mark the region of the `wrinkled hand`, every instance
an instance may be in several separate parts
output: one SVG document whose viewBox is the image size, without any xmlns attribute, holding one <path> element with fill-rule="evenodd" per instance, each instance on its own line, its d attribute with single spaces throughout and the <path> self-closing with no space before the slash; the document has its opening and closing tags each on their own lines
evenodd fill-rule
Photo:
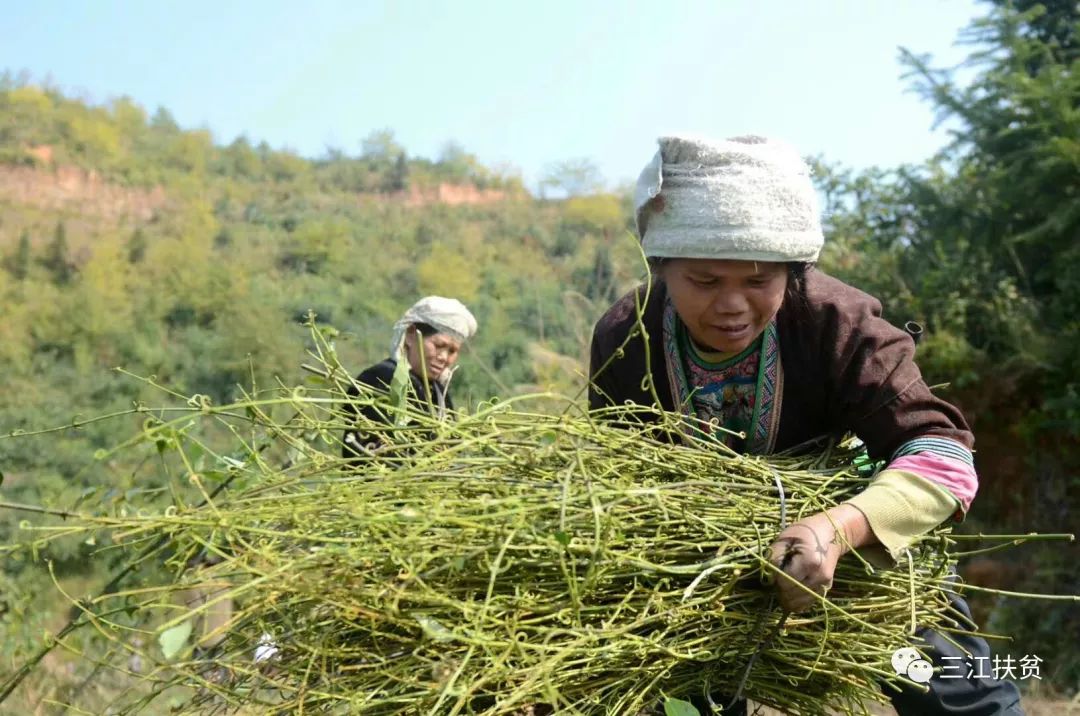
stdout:
<svg viewBox="0 0 1080 716">
<path fill-rule="evenodd" d="M 842 504 L 825 512 L 817 513 L 785 528 L 771 544 L 771 562 L 783 570 L 783 574 L 777 575 L 776 583 L 782 607 L 792 612 L 805 611 L 818 601 L 808 589 L 823 596 L 832 585 L 837 561 L 852 548 L 862 547 L 876 540 L 862 512 L 852 505 Z"/>
</svg>

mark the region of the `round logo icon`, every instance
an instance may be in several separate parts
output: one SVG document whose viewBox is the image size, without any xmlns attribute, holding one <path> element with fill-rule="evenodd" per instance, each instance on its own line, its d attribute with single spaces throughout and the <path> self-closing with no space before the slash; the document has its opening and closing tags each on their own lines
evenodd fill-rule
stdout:
<svg viewBox="0 0 1080 716">
<path fill-rule="evenodd" d="M 933 666 L 929 661 L 920 658 L 913 661 L 908 665 L 907 676 L 913 681 L 919 683 L 928 683 L 933 676 L 934 672 Z"/>
<path fill-rule="evenodd" d="M 909 664 L 916 660 L 920 660 L 922 658 L 914 647 L 904 647 L 895 651 L 891 658 L 891 663 L 896 674 L 901 675 L 906 675 Z"/>
<path fill-rule="evenodd" d="M 896 674 L 905 676 L 916 683 L 928 683 L 934 675 L 933 665 L 921 656 L 914 647 L 904 647 L 895 651 L 891 658 L 891 663 Z"/>
</svg>

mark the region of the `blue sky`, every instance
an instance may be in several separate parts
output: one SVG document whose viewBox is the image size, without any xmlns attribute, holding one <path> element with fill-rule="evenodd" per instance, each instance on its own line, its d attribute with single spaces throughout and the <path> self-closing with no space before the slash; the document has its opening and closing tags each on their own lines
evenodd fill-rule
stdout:
<svg viewBox="0 0 1080 716">
<path fill-rule="evenodd" d="M 356 154 L 364 135 L 389 127 L 410 153 L 435 158 L 446 141 L 455 140 L 486 163 L 516 165 L 531 185 L 553 161 L 589 157 L 610 183 L 631 180 L 653 152 L 656 135 L 680 130 L 718 137 L 747 133 L 774 134 L 792 142 L 802 150 L 853 166 L 888 165 L 923 160 L 945 141 L 944 130 L 932 131 L 933 110 L 909 91 L 897 58 L 900 45 L 953 64 L 967 53 L 954 45 L 958 30 L 985 9 L 972 0 L 806 0 L 679 2 L 485 1 L 293 1 L 77 2 L 0 0 L 0 69 L 23 70 L 95 101 L 126 94 L 150 109 L 166 106 L 184 127 L 207 126 L 221 143 L 242 134 L 315 157 L 331 145 Z"/>
</svg>

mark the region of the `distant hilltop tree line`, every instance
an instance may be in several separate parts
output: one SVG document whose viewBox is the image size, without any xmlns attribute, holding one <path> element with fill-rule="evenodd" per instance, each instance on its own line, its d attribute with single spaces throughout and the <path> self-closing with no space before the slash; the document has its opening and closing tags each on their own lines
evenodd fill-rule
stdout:
<svg viewBox="0 0 1080 716">
<path fill-rule="evenodd" d="M 310 161 L 291 151 L 272 149 L 265 141 L 254 144 L 244 136 L 219 147 L 207 129 L 183 130 L 167 109 L 159 108 L 152 115 L 131 99 L 123 96 L 97 105 L 64 95 L 61 90 L 46 83 L 32 83 L 27 74 L 0 73 L 0 164 L 18 165 L 69 164 L 100 172 L 108 179 L 131 186 L 167 185 L 183 177 L 212 177 L 255 182 L 301 182 L 326 190 L 369 193 L 403 192 L 412 187 L 421 189 L 442 183 L 469 184 L 481 189 L 523 190 L 521 179 L 512 169 L 496 170 L 483 165 L 455 141 L 446 143 L 435 160 L 409 155 L 390 129 L 375 130 L 360 142 L 359 152 L 351 154 L 341 148 L 329 147 L 323 156 Z"/>
</svg>

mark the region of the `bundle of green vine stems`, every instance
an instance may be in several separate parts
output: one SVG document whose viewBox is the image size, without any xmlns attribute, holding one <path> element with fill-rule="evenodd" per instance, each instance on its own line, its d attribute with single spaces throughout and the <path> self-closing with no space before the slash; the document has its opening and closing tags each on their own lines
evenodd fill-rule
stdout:
<svg viewBox="0 0 1080 716">
<path fill-rule="evenodd" d="M 555 415 L 529 411 L 527 401 L 488 405 L 457 420 L 375 421 L 341 414 L 329 401 L 310 400 L 300 431 L 267 431 L 289 445 L 289 460 L 276 462 L 249 445 L 247 457 L 220 457 L 223 472 L 244 478 L 212 494 L 210 478 L 193 467 L 186 480 L 205 494 L 203 502 L 100 518 L 86 525 L 133 549 L 167 536 L 174 580 L 159 589 L 124 590 L 100 600 L 99 611 L 112 599 L 139 597 L 154 636 L 141 642 L 157 663 L 145 677 L 161 692 L 180 683 L 196 689 L 178 710 L 193 713 L 338 714 L 621 714 L 682 713 L 694 695 L 707 695 L 719 710 L 736 694 L 795 714 L 857 713 L 902 679 L 890 667 L 890 657 L 919 627 L 955 628 L 948 611 L 949 541 L 942 532 L 927 538 L 898 563 L 879 564 L 852 553 L 840 562 L 834 587 L 809 612 L 785 615 L 775 595 L 776 568 L 768 561 L 769 546 L 783 526 L 842 501 L 867 484 L 852 465 L 853 452 L 837 448 L 807 456 L 746 457 L 708 441 L 672 441 L 601 414 L 567 410 Z M 348 460 L 341 457 L 341 434 L 357 426 L 374 449 Z M 147 428 L 146 439 L 163 441 L 165 423 Z M 184 455 L 183 430 L 167 438 Z M 247 414 L 264 416 L 254 401 Z"/>
</svg>

